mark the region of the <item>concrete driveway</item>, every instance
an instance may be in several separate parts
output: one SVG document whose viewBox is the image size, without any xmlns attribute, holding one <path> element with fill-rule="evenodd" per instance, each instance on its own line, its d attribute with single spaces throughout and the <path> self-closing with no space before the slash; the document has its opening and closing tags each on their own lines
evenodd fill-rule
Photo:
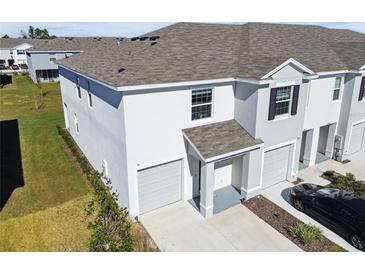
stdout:
<svg viewBox="0 0 365 274">
<path fill-rule="evenodd" d="M 335 161 L 331 159 L 309 168 L 304 169 L 299 172 L 298 177 L 306 181 L 314 181 L 321 185 L 325 185 L 329 183 L 328 181 L 318 177 L 324 172 L 328 170 L 334 170 L 339 173 L 345 175 L 348 171 L 354 174 L 358 180 L 365 180 L 365 152 L 359 152 L 349 157 L 350 162 L 345 164 Z"/>
<path fill-rule="evenodd" d="M 270 200 L 300 220 L 306 223 L 310 223 L 321 228 L 325 236 L 337 244 L 350 251 L 359 251 L 353 247 L 344 239 L 310 217 L 308 215 L 297 210 L 291 205 L 289 194 L 293 184 L 287 182 L 283 182 L 263 191 L 262 195 Z M 365 180 L 365 152 L 360 152 L 350 157 L 351 162 L 346 164 L 339 163 L 333 160 L 328 160 L 317 165 L 300 171 L 298 177 L 304 180 L 305 183 L 311 183 L 324 186 L 330 182 L 320 177 L 325 170 L 334 170 L 339 173 L 344 174 L 347 172 L 353 173 L 358 179 Z"/>
<path fill-rule="evenodd" d="M 219 213 L 208 219 L 204 219 L 197 210 L 193 208 L 190 204 L 181 202 L 171 205 L 141 216 L 140 220 L 152 237 L 162 251 L 265 251 L 303 251 L 241 204 Z"/>
</svg>

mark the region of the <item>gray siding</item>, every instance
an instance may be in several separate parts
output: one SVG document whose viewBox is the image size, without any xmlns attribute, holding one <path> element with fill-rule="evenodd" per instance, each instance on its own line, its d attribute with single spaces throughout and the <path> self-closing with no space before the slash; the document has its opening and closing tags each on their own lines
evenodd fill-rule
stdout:
<svg viewBox="0 0 365 274">
<path fill-rule="evenodd" d="M 42 53 L 28 53 L 27 57 L 27 61 L 29 69 L 29 73 L 31 78 L 35 82 L 37 81 L 36 76 L 36 71 L 39 70 L 57 70 L 59 66 L 52 61 L 50 61 L 50 58 L 55 58 L 58 60 L 63 59 L 67 56 L 70 56 L 76 53 L 75 52 L 59 53 L 55 53 L 53 54 L 49 52 L 44 52 Z"/>
</svg>

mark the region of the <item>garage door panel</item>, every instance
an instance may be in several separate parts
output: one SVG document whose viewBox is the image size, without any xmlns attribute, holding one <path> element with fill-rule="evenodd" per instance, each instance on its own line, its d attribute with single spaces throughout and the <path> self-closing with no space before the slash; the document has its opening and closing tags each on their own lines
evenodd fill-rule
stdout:
<svg viewBox="0 0 365 274">
<path fill-rule="evenodd" d="M 182 177 L 182 160 L 175 161 L 146 169 L 145 169 L 138 172 L 138 185 L 139 199 L 140 215 L 147 212 L 164 206 L 178 201 L 181 199 Z"/>
<path fill-rule="evenodd" d="M 265 152 L 264 156 L 263 175 L 262 183 L 263 189 L 267 187 L 286 180 L 287 176 L 289 163 L 290 153 L 290 146 L 285 146 L 280 148 L 279 148 Z"/>
<path fill-rule="evenodd" d="M 364 142 L 365 123 L 360 123 L 362 124 L 359 124 L 352 126 L 351 136 L 349 148 L 349 154 L 361 151 L 363 140 Z"/>
</svg>

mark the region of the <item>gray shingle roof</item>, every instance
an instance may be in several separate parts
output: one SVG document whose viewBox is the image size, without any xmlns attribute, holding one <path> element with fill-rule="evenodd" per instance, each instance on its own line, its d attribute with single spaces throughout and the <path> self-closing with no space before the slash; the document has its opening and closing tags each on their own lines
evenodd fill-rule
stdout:
<svg viewBox="0 0 365 274">
<path fill-rule="evenodd" d="M 68 52 L 77 51 L 85 51 L 91 48 L 98 47 L 103 47 L 105 51 L 108 47 L 108 43 L 116 43 L 116 38 L 104 37 L 92 38 L 94 37 L 74 37 L 66 38 L 60 37 L 62 38 L 57 38 L 49 40 L 44 40 L 44 43 L 39 43 L 33 47 L 28 50 L 28 52 L 43 51 L 70 51 Z"/>
<path fill-rule="evenodd" d="M 255 139 L 243 128 L 240 125 L 236 120 L 229 120 L 228 121 L 220 122 L 196 127 L 185 129 L 183 131 L 185 135 L 205 159 L 226 154 L 232 152 L 255 146 L 264 143 L 259 139 Z"/>
<path fill-rule="evenodd" d="M 34 39 L 13 38 L 12 38 L 0 38 L 0 48 L 6 49 L 10 49 L 25 43 L 32 45 L 36 45 L 44 42 L 44 40 Z"/>
<path fill-rule="evenodd" d="M 60 61 L 57 63 L 115 86 L 121 86 L 151 84 L 236 77 L 259 79 L 289 58 L 293 58 L 313 71 L 318 72 L 352 69 L 358 69 L 362 66 L 365 44 L 365 35 L 360 33 L 346 30 L 329 29 L 317 26 L 253 23 L 240 25 L 204 24 L 194 23 L 178 23 L 145 35 L 161 37 L 154 46 L 149 39 L 142 41 L 125 40 L 117 45 L 115 40 L 108 41 L 105 47 L 92 47 L 81 54 Z M 121 73 L 117 73 L 120 68 L 126 69 Z M 341 48 L 347 48 L 345 55 Z"/>
</svg>

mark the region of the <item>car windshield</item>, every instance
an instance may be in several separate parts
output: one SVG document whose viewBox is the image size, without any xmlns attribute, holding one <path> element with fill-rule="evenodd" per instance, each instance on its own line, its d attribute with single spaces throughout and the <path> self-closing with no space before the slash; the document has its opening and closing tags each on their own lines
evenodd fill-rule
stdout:
<svg viewBox="0 0 365 274">
<path fill-rule="evenodd" d="M 317 190 L 316 193 L 322 196 L 330 197 L 334 197 L 333 198 L 339 195 L 340 193 L 341 192 L 337 189 L 331 188 L 324 188 Z"/>
</svg>

